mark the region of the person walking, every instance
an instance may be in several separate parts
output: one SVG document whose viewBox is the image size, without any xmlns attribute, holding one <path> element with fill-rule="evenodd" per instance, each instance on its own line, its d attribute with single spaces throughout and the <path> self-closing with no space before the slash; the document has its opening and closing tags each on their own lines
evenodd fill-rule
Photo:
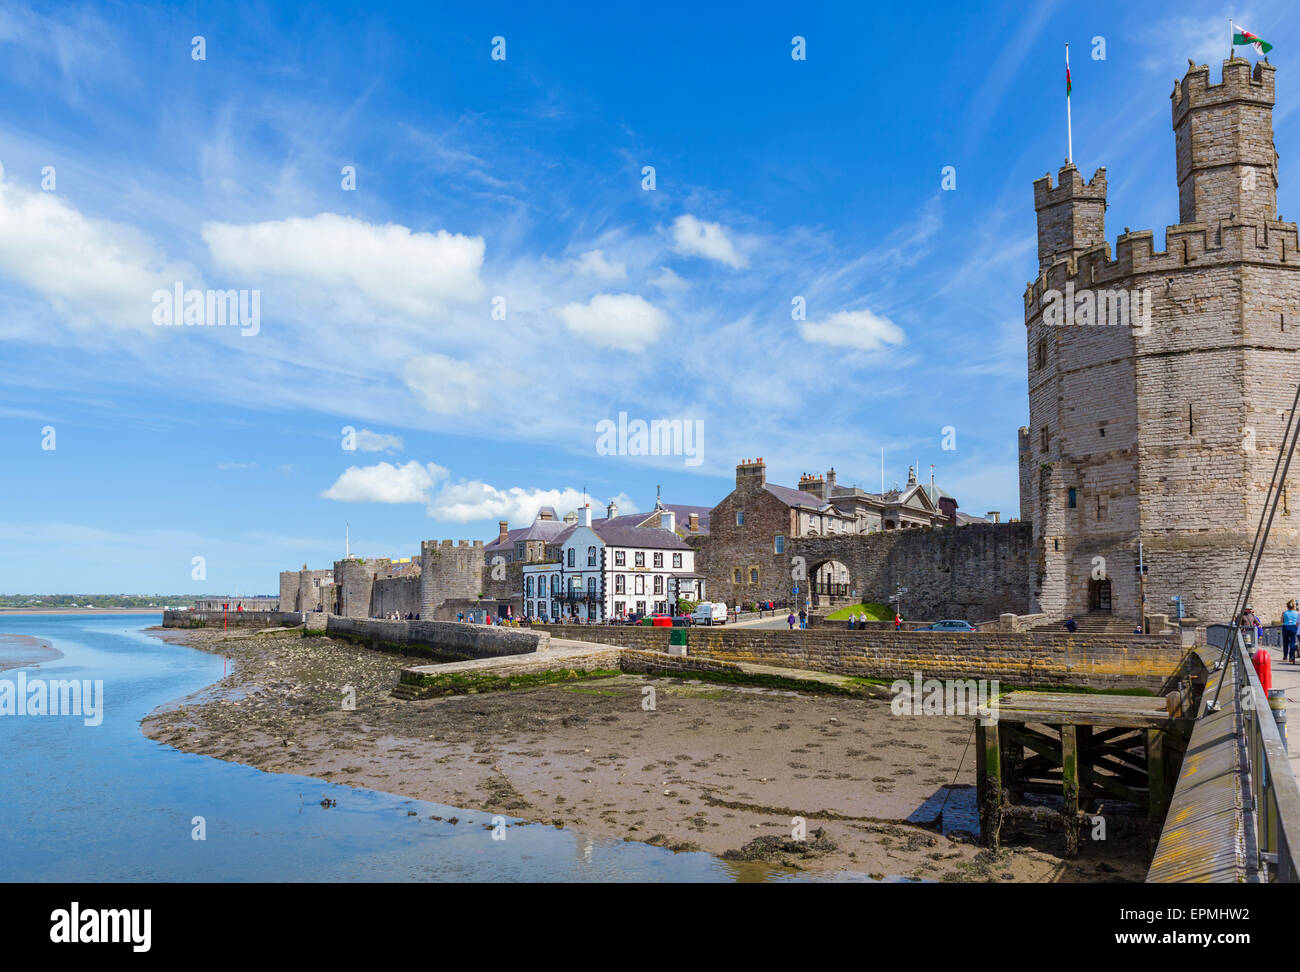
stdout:
<svg viewBox="0 0 1300 972">
<path fill-rule="evenodd" d="M 1240 619 L 1240 632 L 1248 646 L 1257 643 L 1258 637 L 1259 620 L 1252 607 L 1247 604 Z"/>
<path fill-rule="evenodd" d="M 792 611 L 787 618 L 787 623 L 790 630 L 793 630 L 796 618 Z"/>
<path fill-rule="evenodd" d="M 1297 627 L 1300 622 L 1300 613 L 1296 609 L 1296 601 L 1293 599 L 1288 601 L 1282 616 L 1282 625 L 1284 662 L 1296 664 L 1296 653 Z"/>
<path fill-rule="evenodd" d="M 895 631 L 899 631 L 901 628 L 902 618 L 900 613 L 896 613 L 894 620 L 894 627 Z"/>
<path fill-rule="evenodd" d="M 806 629 L 807 625 L 807 613 L 806 609 L 801 608 L 799 612 L 800 629 Z"/>
</svg>

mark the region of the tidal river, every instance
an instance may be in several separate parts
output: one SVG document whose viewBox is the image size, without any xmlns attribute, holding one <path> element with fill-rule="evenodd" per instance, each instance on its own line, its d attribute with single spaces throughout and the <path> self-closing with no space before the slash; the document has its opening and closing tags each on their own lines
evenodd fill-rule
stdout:
<svg viewBox="0 0 1300 972">
<path fill-rule="evenodd" d="M 268 773 L 213 758 L 183 753 L 141 735 L 140 720 L 158 705 L 194 692 L 222 678 L 222 658 L 148 636 L 143 629 L 161 623 L 159 614 L 117 615 L 0 615 L 0 665 L 37 657 L 24 635 L 50 643 L 63 656 L 0 670 L 0 691 L 37 693 L 42 682 L 77 679 L 103 706 L 96 716 L 3 714 L 0 723 L 0 881 L 722 881 L 779 879 L 772 870 L 729 864 L 704 853 L 679 853 L 637 843 L 591 839 L 572 831 L 510 821 L 503 839 L 494 840 L 490 815 L 296 776 Z"/>
</svg>

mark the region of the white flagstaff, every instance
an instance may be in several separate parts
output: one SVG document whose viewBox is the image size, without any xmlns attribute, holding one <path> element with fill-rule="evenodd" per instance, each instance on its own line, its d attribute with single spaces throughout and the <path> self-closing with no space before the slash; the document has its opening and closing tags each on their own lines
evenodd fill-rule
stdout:
<svg viewBox="0 0 1300 972">
<path fill-rule="evenodd" d="M 1067 133 L 1068 147 L 1067 162 L 1072 164 L 1072 125 L 1070 95 L 1071 84 L 1069 62 L 1069 46 L 1067 42 L 1065 46 L 1065 57 L 1067 72 Z"/>
</svg>

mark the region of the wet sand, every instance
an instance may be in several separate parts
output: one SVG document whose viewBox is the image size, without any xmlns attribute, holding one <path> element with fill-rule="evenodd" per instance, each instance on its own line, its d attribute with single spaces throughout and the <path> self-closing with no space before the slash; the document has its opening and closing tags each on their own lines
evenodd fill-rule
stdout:
<svg viewBox="0 0 1300 972">
<path fill-rule="evenodd" d="M 426 662 L 296 632 L 260 633 L 154 629 L 161 638 L 226 655 L 234 661 L 233 674 L 206 690 L 152 712 L 141 724 L 145 735 L 185 751 L 461 807 L 682 850 L 700 850 L 817 872 L 845 871 L 943 881 L 1141 881 L 1146 870 L 1137 840 L 1089 844 L 1074 861 L 1062 860 L 1060 833 L 1045 833 L 995 855 L 974 845 L 972 720 L 959 717 L 895 717 L 886 701 L 798 693 L 627 674 L 531 689 L 405 702 L 390 697 L 401 667 Z M 808 841 L 790 842 L 793 817 L 805 818 Z M 341 700 L 346 686 L 356 688 L 356 710 L 345 711 Z M 656 691 L 654 712 L 642 708 L 647 685 Z"/>
<path fill-rule="evenodd" d="M 28 635 L 0 633 L 0 671 L 12 668 L 31 666 L 63 657 L 63 653 L 48 642 Z"/>
</svg>

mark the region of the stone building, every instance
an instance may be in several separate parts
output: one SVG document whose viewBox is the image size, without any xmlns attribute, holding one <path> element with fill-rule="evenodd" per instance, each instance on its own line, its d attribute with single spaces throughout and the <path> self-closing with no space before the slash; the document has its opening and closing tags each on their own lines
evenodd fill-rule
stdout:
<svg viewBox="0 0 1300 972">
<path fill-rule="evenodd" d="M 1155 250 L 1152 231 L 1123 229 L 1112 251 L 1105 238 L 1106 172 L 1101 168 L 1087 183 L 1071 164 L 1034 182 L 1039 269 L 1024 293 L 1030 421 L 1019 435 L 1021 518 L 1032 521 L 1036 566 L 1033 594 L 1037 607 L 1053 616 L 1092 610 L 1139 618 L 1138 543 L 1146 565 L 1146 613 L 1167 613 L 1174 594 L 1202 621 L 1226 621 L 1233 607 L 1300 375 L 1300 248 L 1296 224 L 1281 221 L 1276 211 L 1278 169 L 1272 134 L 1275 68 L 1235 57 L 1223 63 L 1221 82 L 1211 85 L 1209 67 L 1192 64 L 1171 94 L 1180 221 L 1166 229 L 1164 250 Z M 1299 512 L 1284 498 L 1255 587 L 1254 606 L 1263 617 L 1275 619 L 1296 591 Z"/>
<path fill-rule="evenodd" d="M 847 563 L 828 559 L 811 570 L 806 582 L 800 585 L 793 576 L 787 544 L 794 539 L 812 537 L 864 536 L 889 531 L 954 525 L 957 514 L 956 500 L 936 487 L 917 484 L 914 467 L 910 469 L 907 487 L 875 495 L 855 486 L 840 485 L 833 467 L 824 475 L 803 474 L 796 489 L 767 482 L 763 458 L 736 465 L 736 488 L 710 512 L 710 535 L 700 562 L 712 596 L 731 604 L 771 599 L 784 604 L 799 586 L 801 596 L 813 591 L 834 598 L 851 598 L 854 589 Z"/>
</svg>

